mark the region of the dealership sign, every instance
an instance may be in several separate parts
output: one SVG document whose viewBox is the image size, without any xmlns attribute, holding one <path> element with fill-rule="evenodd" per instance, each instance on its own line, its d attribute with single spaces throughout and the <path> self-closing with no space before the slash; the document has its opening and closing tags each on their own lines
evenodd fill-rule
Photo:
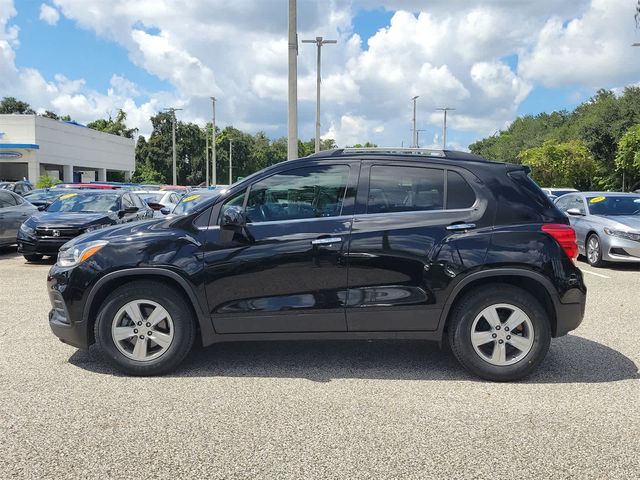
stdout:
<svg viewBox="0 0 640 480">
<path fill-rule="evenodd" d="M 22 157 L 22 153 L 14 151 L 8 151 L 4 152 L 0 151 L 0 159 L 17 159 Z"/>
</svg>

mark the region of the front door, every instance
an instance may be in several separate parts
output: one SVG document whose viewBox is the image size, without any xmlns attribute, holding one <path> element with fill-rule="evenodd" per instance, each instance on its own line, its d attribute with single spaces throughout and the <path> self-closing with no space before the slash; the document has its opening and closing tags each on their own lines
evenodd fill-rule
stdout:
<svg viewBox="0 0 640 480">
<path fill-rule="evenodd" d="M 234 232 L 218 227 L 211 228 L 205 249 L 206 291 L 211 315 L 217 333 L 240 333 L 346 331 L 345 308 L 347 281 L 345 256 L 353 215 L 353 207 L 359 163 L 322 163 L 283 171 L 257 181 L 245 190 L 230 197 L 221 208 L 222 213 L 229 205 L 244 206 L 247 224 L 242 232 Z"/>
<path fill-rule="evenodd" d="M 349 273 L 349 286 L 347 312 L 348 330 L 353 331 L 389 331 L 436 330 L 444 301 L 444 292 L 459 273 L 482 263 L 488 244 L 489 235 L 477 235 L 477 231 L 490 226 L 485 215 L 489 202 L 478 188 L 471 187 L 478 179 L 467 170 L 421 163 L 391 163 L 368 161 L 363 162 L 356 209 L 348 255 Z"/>
</svg>

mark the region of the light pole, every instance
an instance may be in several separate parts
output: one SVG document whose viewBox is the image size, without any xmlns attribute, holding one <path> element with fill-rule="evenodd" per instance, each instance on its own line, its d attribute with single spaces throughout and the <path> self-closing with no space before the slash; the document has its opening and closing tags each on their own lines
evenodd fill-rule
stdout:
<svg viewBox="0 0 640 480">
<path fill-rule="evenodd" d="M 171 107 L 170 108 L 166 108 L 163 110 L 170 112 L 172 117 L 172 147 L 173 169 L 173 185 L 177 185 L 177 169 L 176 164 L 177 166 L 176 153 L 176 119 L 175 112 L 183 109 L 179 109 Z"/>
<path fill-rule="evenodd" d="M 217 182 L 216 161 L 216 126 L 215 111 L 215 107 L 216 97 L 210 97 L 212 101 L 212 177 L 211 175 L 212 180 L 211 184 L 215 186 Z"/>
<path fill-rule="evenodd" d="M 412 141 L 412 148 L 417 148 L 418 144 L 417 134 L 416 123 L 416 101 L 419 96 L 415 96 L 411 99 L 413 103 L 412 132 L 413 130 Z"/>
<path fill-rule="evenodd" d="M 297 108 L 297 55 L 298 51 L 297 38 L 297 9 L 296 0 L 289 0 L 288 9 L 288 159 L 293 159 L 298 158 Z"/>
<path fill-rule="evenodd" d="M 455 108 L 445 107 L 437 108 L 437 110 L 445 112 L 444 113 L 443 124 L 443 150 L 446 149 L 446 145 L 447 123 L 447 112 L 450 111 L 455 110 Z"/>
<path fill-rule="evenodd" d="M 232 150 L 233 140 L 229 138 L 229 185 L 233 184 L 232 183 L 232 156 L 233 148 Z"/>
<path fill-rule="evenodd" d="M 322 36 L 318 36 L 313 40 L 302 40 L 302 43 L 315 43 L 317 47 L 317 77 L 316 112 L 315 147 L 315 151 L 316 153 L 320 152 L 320 102 L 321 68 L 321 49 L 324 44 L 336 44 L 338 40 L 324 40 Z"/>
<path fill-rule="evenodd" d="M 205 123 L 205 128 L 204 130 L 206 143 L 205 150 L 205 163 L 206 169 L 205 180 L 205 184 L 208 189 L 209 185 L 209 138 L 206 125 Z"/>
</svg>

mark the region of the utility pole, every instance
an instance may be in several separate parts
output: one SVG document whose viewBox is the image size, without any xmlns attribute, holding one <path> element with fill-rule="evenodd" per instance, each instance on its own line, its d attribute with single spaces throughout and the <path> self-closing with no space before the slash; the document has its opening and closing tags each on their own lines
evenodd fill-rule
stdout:
<svg viewBox="0 0 640 480">
<path fill-rule="evenodd" d="M 232 179 L 232 156 L 233 148 L 232 150 L 233 140 L 229 138 L 229 185 L 233 184 Z"/>
<path fill-rule="evenodd" d="M 211 175 L 212 180 L 211 184 L 215 186 L 217 184 L 216 159 L 216 129 L 215 106 L 216 98 L 211 96 L 212 104 L 212 177 Z"/>
<path fill-rule="evenodd" d="M 415 96 L 411 99 L 413 103 L 412 132 L 413 130 L 412 141 L 412 148 L 417 148 L 418 142 L 417 136 L 416 121 L 416 101 L 419 96 Z"/>
<path fill-rule="evenodd" d="M 296 0 L 289 0 L 288 7 L 288 159 L 294 159 L 298 157 L 298 142 L 297 119 L 297 55 L 298 51 L 297 36 L 297 9 Z"/>
<path fill-rule="evenodd" d="M 209 138 L 206 123 L 205 125 L 205 137 L 206 141 L 205 154 L 205 161 L 206 169 L 205 180 L 205 184 L 208 189 L 209 185 Z"/>
<path fill-rule="evenodd" d="M 163 110 L 170 112 L 172 117 L 172 146 L 173 168 L 173 185 L 177 185 L 177 170 L 176 147 L 176 119 L 175 112 L 181 109 L 170 107 Z"/>
<path fill-rule="evenodd" d="M 414 148 L 420 148 L 419 135 L 419 133 L 425 131 L 424 129 L 417 129 L 416 132 L 416 147 Z"/>
<path fill-rule="evenodd" d="M 324 40 L 322 36 L 318 36 L 313 40 L 302 40 L 301 43 L 315 43 L 317 47 L 317 83 L 316 108 L 315 153 L 320 153 L 320 99 L 321 77 L 321 49 L 324 44 L 336 44 L 338 40 Z"/>
<path fill-rule="evenodd" d="M 445 112 L 444 113 L 443 124 L 443 150 L 447 149 L 446 148 L 446 144 L 447 124 L 447 112 L 450 111 L 455 110 L 455 108 L 445 107 L 437 108 L 437 110 Z"/>
</svg>

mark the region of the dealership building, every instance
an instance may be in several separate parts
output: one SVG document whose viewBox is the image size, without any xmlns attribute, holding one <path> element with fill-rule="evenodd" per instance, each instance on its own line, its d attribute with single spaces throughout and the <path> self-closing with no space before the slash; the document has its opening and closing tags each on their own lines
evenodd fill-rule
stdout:
<svg viewBox="0 0 640 480">
<path fill-rule="evenodd" d="M 26 178 L 35 184 L 41 176 L 47 175 L 67 183 L 76 182 L 107 181 L 110 172 L 122 172 L 128 181 L 135 168 L 135 140 L 94 130 L 72 122 L 59 121 L 36 115 L 0 115 L 0 180 L 16 181 Z"/>
</svg>

